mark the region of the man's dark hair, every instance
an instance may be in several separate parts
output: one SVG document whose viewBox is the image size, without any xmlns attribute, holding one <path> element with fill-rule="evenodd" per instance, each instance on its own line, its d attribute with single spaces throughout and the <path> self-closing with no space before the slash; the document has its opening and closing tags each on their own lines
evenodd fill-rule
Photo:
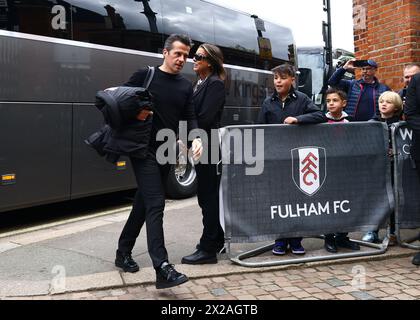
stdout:
<svg viewBox="0 0 420 320">
<path fill-rule="evenodd" d="M 296 72 L 294 66 L 293 66 L 289 64 L 283 64 L 278 66 L 277 66 L 271 70 L 274 74 L 285 75 L 292 77 L 296 77 Z"/>
<path fill-rule="evenodd" d="M 346 100 L 347 102 L 347 94 L 343 91 L 333 87 L 331 87 L 326 91 L 325 96 L 326 97 L 330 94 L 337 94 L 342 100 Z"/>
<path fill-rule="evenodd" d="M 172 49 L 173 45 L 174 42 L 178 41 L 182 43 L 187 46 L 192 47 L 192 41 L 190 37 L 186 35 L 176 34 L 171 34 L 166 40 L 164 44 L 164 49 L 168 50 L 169 51 Z"/>
</svg>

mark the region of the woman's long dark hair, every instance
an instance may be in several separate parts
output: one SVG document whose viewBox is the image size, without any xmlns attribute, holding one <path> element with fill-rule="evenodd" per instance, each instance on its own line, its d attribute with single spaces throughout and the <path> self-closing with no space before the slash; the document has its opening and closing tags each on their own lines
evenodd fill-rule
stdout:
<svg viewBox="0 0 420 320">
<path fill-rule="evenodd" d="M 207 58 L 210 63 L 211 63 L 212 72 L 218 75 L 218 76 L 221 80 L 225 80 L 226 78 L 226 72 L 223 66 L 223 60 L 224 60 L 222 51 L 216 46 L 211 44 L 205 43 L 198 46 L 201 47 L 207 54 Z"/>
</svg>

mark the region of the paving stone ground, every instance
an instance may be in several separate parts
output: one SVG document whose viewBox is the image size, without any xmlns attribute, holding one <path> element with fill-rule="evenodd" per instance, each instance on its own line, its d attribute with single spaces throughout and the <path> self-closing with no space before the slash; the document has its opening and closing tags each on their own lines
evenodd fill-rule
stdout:
<svg viewBox="0 0 420 320">
<path fill-rule="evenodd" d="M 82 292 L 54 295 L 32 297 L 24 299 L 73 300 L 210 300 L 350 300 L 420 300 L 420 268 L 415 266 L 411 262 L 411 257 L 404 257 L 384 260 L 348 263 L 344 264 L 325 265 L 317 267 L 296 266 L 296 268 L 278 271 L 254 272 L 233 275 L 201 278 L 192 280 L 180 286 L 164 290 L 158 290 L 152 285 L 140 285 L 130 286 L 114 289 Z"/>
</svg>

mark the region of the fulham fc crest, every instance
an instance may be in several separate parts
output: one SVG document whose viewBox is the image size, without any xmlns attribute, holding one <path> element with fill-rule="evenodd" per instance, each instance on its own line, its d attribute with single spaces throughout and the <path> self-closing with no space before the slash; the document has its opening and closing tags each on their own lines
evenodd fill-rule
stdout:
<svg viewBox="0 0 420 320">
<path fill-rule="evenodd" d="M 291 150 L 292 158 L 292 177 L 295 184 L 301 191 L 309 196 L 314 195 L 322 186 L 326 178 L 326 152 L 325 148 L 315 147 L 304 147 Z"/>
</svg>

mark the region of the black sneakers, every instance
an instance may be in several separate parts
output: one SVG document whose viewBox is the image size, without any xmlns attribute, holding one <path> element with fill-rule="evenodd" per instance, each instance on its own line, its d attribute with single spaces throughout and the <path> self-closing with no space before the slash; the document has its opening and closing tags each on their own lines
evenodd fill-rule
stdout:
<svg viewBox="0 0 420 320">
<path fill-rule="evenodd" d="M 118 250 L 117 249 L 116 254 L 115 265 L 120 268 L 122 268 L 124 272 L 128 272 L 133 273 L 139 271 L 139 267 L 137 263 L 132 259 L 131 253 L 123 253 Z"/>
<path fill-rule="evenodd" d="M 325 234 L 324 247 L 326 250 L 327 251 L 331 253 L 337 253 L 338 251 L 334 234 L 327 234 L 326 236 Z"/>
<path fill-rule="evenodd" d="M 159 267 L 156 271 L 156 289 L 161 289 L 168 288 L 179 285 L 188 281 L 188 277 L 185 275 L 180 273 L 175 270 L 174 265 L 164 262 L 161 267 Z"/>
<path fill-rule="evenodd" d="M 339 248 L 340 247 L 356 251 L 359 250 L 360 250 L 360 245 L 355 242 L 351 241 L 348 237 L 336 237 L 336 244 Z"/>
<path fill-rule="evenodd" d="M 190 264 L 194 265 L 201 264 L 216 264 L 217 262 L 217 258 L 216 253 L 211 253 L 198 249 L 192 254 L 188 256 L 183 257 L 181 261 L 182 264 Z"/>
</svg>

